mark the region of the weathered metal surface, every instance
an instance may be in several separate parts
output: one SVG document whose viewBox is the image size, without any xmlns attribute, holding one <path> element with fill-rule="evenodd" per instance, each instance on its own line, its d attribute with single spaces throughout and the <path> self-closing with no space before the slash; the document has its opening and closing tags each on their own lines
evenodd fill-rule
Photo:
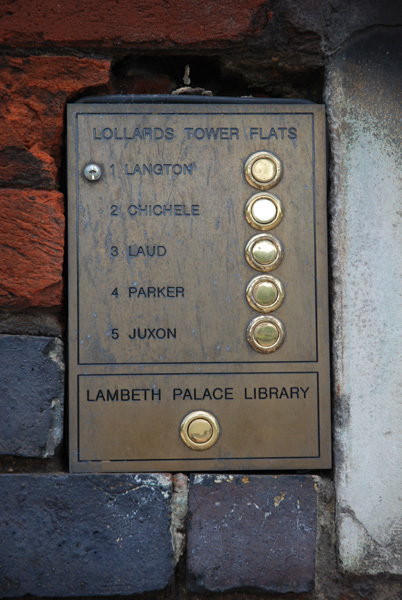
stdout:
<svg viewBox="0 0 402 600">
<path fill-rule="evenodd" d="M 324 107 L 315 105 L 225 104 L 78 104 L 69 106 L 68 136 L 69 164 L 69 311 L 70 465 L 76 471 L 326 468 L 330 466 L 330 404 L 327 294 L 325 132 Z M 187 447 L 180 435 L 180 426 L 187 414 L 203 409 L 218 421 L 219 439 L 198 449 Z M 87 164 L 101 168 L 99 179 L 89 179 L 83 174 Z M 259 245 L 249 245 L 255 236 Z"/>
</svg>

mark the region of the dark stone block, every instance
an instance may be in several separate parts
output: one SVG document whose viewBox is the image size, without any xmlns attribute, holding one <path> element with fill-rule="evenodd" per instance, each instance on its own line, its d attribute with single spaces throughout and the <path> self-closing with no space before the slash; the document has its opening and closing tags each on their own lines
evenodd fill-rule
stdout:
<svg viewBox="0 0 402 600">
<path fill-rule="evenodd" d="M 64 374 L 62 342 L 56 338 L 45 337 L 2 335 L 0 339 L 0 361 L 1 367 L 0 390 L 0 454 L 30 457 L 48 457 L 53 456 L 62 439 L 63 425 L 63 414 Z"/>
<path fill-rule="evenodd" d="M 332 76 L 335 70 L 339 73 L 338 85 L 341 85 L 343 97 L 343 110 L 339 112 L 339 127 L 342 135 L 349 135 L 353 140 L 355 131 L 367 130 L 377 138 L 379 144 L 386 140 L 387 144 L 393 146 L 396 164 L 400 159 L 400 132 L 397 123 L 402 83 L 401 69 L 402 55 L 401 34 L 398 28 L 379 28 L 375 30 L 367 30 L 352 38 L 333 58 L 327 72 Z M 390 119 L 384 116 L 390 114 Z"/>
<path fill-rule="evenodd" d="M 42 474 L 38 475 L 0 475 L 0 593 L 1 597 L 14 597 L 30 594 L 41 596 L 68 596 L 127 595 L 166 588 L 174 570 L 170 529 L 171 478 L 167 475 L 96 475 Z"/>
<path fill-rule="evenodd" d="M 316 493 L 313 477 L 300 475 L 273 476 L 245 475 L 196 475 L 191 478 L 189 500 L 189 522 L 187 560 L 189 590 L 196 592 L 220 592 L 232 590 L 287 592 L 303 592 L 311 590 L 314 583 L 316 528 Z"/>
<path fill-rule="evenodd" d="M 351 2 L 348 0 L 330 0 L 323 3 L 323 14 L 325 22 L 325 36 L 324 41 L 326 52 L 331 53 L 339 48 L 343 43 L 347 42 L 349 37 L 355 32 L 362 32 L 376 26 L 396 26 L 402 24 L 402 4 L 397 0 L 383 0 L 380 2 L 377 0 L 355 0 Z"/>
</svg>

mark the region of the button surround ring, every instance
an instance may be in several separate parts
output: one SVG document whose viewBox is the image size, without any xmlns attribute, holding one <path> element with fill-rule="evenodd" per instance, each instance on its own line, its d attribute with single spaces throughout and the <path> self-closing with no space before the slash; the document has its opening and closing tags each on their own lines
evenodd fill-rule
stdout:
<svg viewBox="0 0 402 600">
<path fill-rule="evenodd" d="M 281 221 L 283 217 L 283 206 L 281 201 L 278 197 L 271 193 L 265 192 L 255 194 L 248 199 L 245 206 L 245 217 L 248 223 L 255 229 L 263 231 L 267 231 L 276 227 Z M 255 212 L 256 204 L 262 201 L 268 201 L 276 208 L 276 212 L 272 219 L 261 220 L 256 217 Z"/>
<path fill-rule="evenodd" d="M 274 311 L 282 305 L 285 295 L 283 284 L 277 277 L 268 275 L 261 275 L 253 278 L 249 283 L 246 289 L 246 297 L 249 304 L 256 311 L 264 313 L 269 313 Z M 269 304 L 261 304 L 256 296 L 257 288 L 262 284 L 267 284 L 276 289 L 276 298 Z"/>
<path fill-rule="evenodd" d="M 283 174 L 283 168 L 281 160 L 273 153 L 268 151 L 259 151 L 249 156 L 244 165 L 244 172 L 247 182 L 254 188 L 262 190 L 267 190 L 277 185 L 282 178 Z M 268 167 L 272 169 L 274 175 L 265 180 L 256 176 L 256 167 L 260 161 L 266 163 Z M 267 169 L 262 168 L 262 172 Z"/>
<path fill-rule="evenodd" d="M 245 249 L 245 256 L 248 263 L 255 270 L 262 272 L 268 272 L 277 268 L 282 262 L 284 255 L 284 251 L 283 246 L 280 240 L 274 236 L 266 233 L 262 233 L 254 236 L 247 242 Z M 267 242 L 275 248 L 276 252 L 275 258 L 270 262 L 259 262 L 253 251 L 258 244 L 264 244 L 262 243 Z"/>
<path fill-rule="evenodd" d="M 183 442 L 191 449 L 199 451 L 206 450 L 213 446 L 218 440 L 220 433 L 220 427 L 216 418 L 210 412 L 200 410 L 198 411 L 192 411 L 183 418 L 180 425 L 180 436 Z M 192 439 L 191 434 L 189 430 L 191 425 L 197 421 L 204 422 L 206 421 L 211 427 L 211 436 L 204 442 L 197 442 Z"/>
<path fill-rule="evenodd" d="M 285 339 L 285 330 L 282 322 L 278 318 L 271 315 L 265 315 L 254 318 L 248 325 L 246 335 L 247 340 L 252 349 L 258 352 L 267 354 L 275 351 L 281 347 Z M 260 343 L 256 338 L 256 329 L 263 325 L 272 325 L 277 331 L 277 339 L 270 345 Z"/>
</svg>

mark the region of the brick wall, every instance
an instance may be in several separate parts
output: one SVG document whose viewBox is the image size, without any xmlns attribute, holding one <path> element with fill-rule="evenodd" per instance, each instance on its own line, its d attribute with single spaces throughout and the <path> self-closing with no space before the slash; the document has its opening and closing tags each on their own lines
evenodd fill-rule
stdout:
<svg viewBox="0 0 402 600">
<path fill-rule="evenodd" d="M 44 0 L 4 0 L 0 12 L 1 77 L 0 148 L 0 406 L 1 500 L 0 535 L 0 597 L 19 597 L 28 593 L 38 597 L 145 595 L 154 598 L 220 597 L 252 599 L 257 591 L 275 598 L 377 600 L 397 598 L 401 592 L 396 540 L 368 538 L 360 563 L 348 559 L 356 551 L 342 535 L 350 499 L 341 506 L 340 530 L 336 529 L 334 487 L 331 473 L 273 475 L 244 473 L 229 475 L 69 475 L 66 460 L 64 415 L 65 247 L 65 104 L 85 96 L 111 93 L 168 94 L 182 87 L 218 95 L 306 98 L 320 103 L 327 99 L 330 113 L 332 200 L 335 212 L 333 233 L 343 220 L 337 185 L 349 189 L 339 166 L 355 133 L 342 108 L 352 93 L 341 76 L 346 63 L 350 78 L 366 76 L 356 70 L 358 52 L 369 66 L 382 59 L 385 70 L 397 45 L 389 37 L 402 21 L 396 1 L 373 2 L 264 0 L 183 1 L 109 0 L 105 2 L 48 2 Z M 337 410 L 336 467 L 342 481 L 347 477 L 344 416 L 351 406 L 342 404 L 347 389 L 339 360 L 344 334 L 335 328 L 340 322 L 343 253 L 333 238 L 335 391 L 334 402 Z M 381 36 L 359 45 L 359 32 L 365 30 Z M 342 563 L 338 566 L 338 537 L 340 541 Z M 344 243 L 354 233 L 340 232 Z M 353 100 L 357 112 L 363 97 Z M 190 66 L 189 79 L 184 78 L 186 64 Z M 386 114 L 392 115 L 395 105 L 390 103 Z M 353 528 L 345 534 L 360 537 Z"/>
</svg>

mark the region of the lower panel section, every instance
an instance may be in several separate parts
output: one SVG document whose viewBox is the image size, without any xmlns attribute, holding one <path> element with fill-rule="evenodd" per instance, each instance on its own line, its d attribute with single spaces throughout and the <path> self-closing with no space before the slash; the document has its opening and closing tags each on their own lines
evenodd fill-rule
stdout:
<svg viewBox="0 0 402 600">
<path fill-rule="evenodd" d="M 214 470 L 283 468 L 287 469 L 329 467 L 330 458 L 321 456 L 319 430 L 320 424 L 319 379 L 316 372 L 295 372 L 291 373 L 170 374 L 128 375 L 78 375 L 77 428 L 72 437 L 76 439 L 77 448 L 71 448 L 71 470 L 76 471 L 113 471 L 188 470 L 197 469 Z"/>
</svg>

